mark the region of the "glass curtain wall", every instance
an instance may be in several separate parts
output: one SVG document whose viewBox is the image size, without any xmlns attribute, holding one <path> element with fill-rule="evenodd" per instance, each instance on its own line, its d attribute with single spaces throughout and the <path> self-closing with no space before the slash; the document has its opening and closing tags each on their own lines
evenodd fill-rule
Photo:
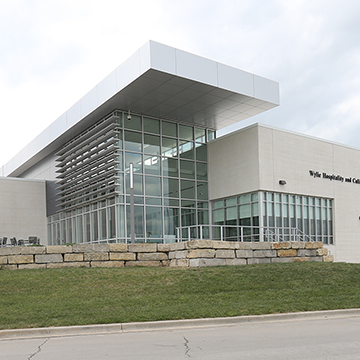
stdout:
<svg viewBox="0 0 360 360">
<path fill-rule="evenodd" d="M 227 225 L 225 228 L 224 239 L 228 241 L 236 241 L 242 237 L 246 241 L 259 241 L 259 229 L 255 227 L 259 225 L 259 210 L 258 193 L 254 193 L 250 194 L 246 194 L 221 200 L 215 201 L 212 204 L 213 225 Z M 214 240 L 216 239 L 220 239 L 220 227 L 215 227 L 213 230 L 214 234 L 213 235 Z M 239 228 L 240 224 L 243 228 Z"/>
<path fill-rule="evenodd" d="M 332 210 L 333 208 L 332 199 L 328 199 L 309 196 L 276 193 L 272 192 L 257 192 L 215 201 L 212 202 L 213 225 L 227 225 L 224 229 L 225 233 L 223 235 L 225 240 L 234 241 L 240 239 L 240 230 L 245 241 L 261 241 L 259 232 L 259 228 L 267 228 L 276 229 L 276 233 L 285 241 L 290 240 L 290 228 L 298 229 L 300 232 L 310 237 L 314 241 L 321 241 L 325 244 L 333 244 L 333 221 Z M 214 228 L 214 239 L 220 238 L 220 227 Z M 230 227 L 234 225 L 239 226 L 239 224 L 244 228 Z"/>
<path fill-rule="evenodd" d="M 107 135 L 112 147 L 94 141 L 91 153 L 83 154 L 80 145 L 92 131 L 92 127 L 66 145 L 58 157 L 62 210 L 48 219 L 49 240 L 51 244 L 94 242 L 130 242 L 130 201 L 129 164 L 134 163 L 134 185 L 135 233 L 137 242 L 174 242 L 176 238 L 176 227 L 209 223 L 208 181 L 207 174 L 207 142 L 215 138 L 215 131 L 133 114 L 129 122 L 123 112 L 117 111 L 98 123 L 102 123 L 112 116 L 112 120 L 102 126 L 110 129 Z M 95 185 L 88 190 L 82 181 L 83 177 Z M 100 160 L 100 165 L 93 166 L 92 158 Z M 108 165 L 107 158 L 111 158 L 111 169 Z M 77 184 L 74 189 L 73 183 Z"/>
<path fill-rule="evenodd" d="M 289 240 L 289 227 L 296 228 L 308 236 L 314 241 L 321 241 L 325 244 L 333 244 L 333 217 L 332 215 L 333 203 L 332 199 L 321 198 L 309 196 L 276 193 L 270 192 L 262 192 L 263 202 L 262 208 L 263 210 L 263 226 L 267 226 L 276 227 L 284 240 Z"/>
</svg>

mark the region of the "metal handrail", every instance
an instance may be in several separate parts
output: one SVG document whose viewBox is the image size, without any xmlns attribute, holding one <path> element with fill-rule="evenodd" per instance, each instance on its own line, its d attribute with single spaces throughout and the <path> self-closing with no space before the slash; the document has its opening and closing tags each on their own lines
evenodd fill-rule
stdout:
<svg viewBox="0 0 360 360">
<path fill-rule="evenodd" d="M 191 226 L 176 227 L 177 242 L 186 241 L 197 239 L 205 239 L 225 241 L 226 240 L 230 240 L 242 242 L 246 241 L 269 242 L 298 241 L 307 242 L 313 242 L 314 239 L 297 228 L 291 227 L 248 226 L 240 225 L 189 225 Z M 236 229 L 235 233 L 226 235 L 230 229 Z"/>
</svg>

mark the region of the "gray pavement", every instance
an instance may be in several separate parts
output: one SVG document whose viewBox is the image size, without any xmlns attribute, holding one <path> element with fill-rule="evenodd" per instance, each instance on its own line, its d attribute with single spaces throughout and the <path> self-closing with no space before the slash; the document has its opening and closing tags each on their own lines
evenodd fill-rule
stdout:
<svg viewBox="0 0 360 360">
<path fill-rule="evenodd" d="M 216 359 L 308 359 L 360 359 L 360 309 L 333 311 L 246 317 L 161 322 L 60 328 L 7 331 L 0 331 L 0 359 L 7 360 L 30 359 L 34 360 L 83 359 L 91 360 L 98 359 L 205 359 L 209 360 Z"/>
</svg>

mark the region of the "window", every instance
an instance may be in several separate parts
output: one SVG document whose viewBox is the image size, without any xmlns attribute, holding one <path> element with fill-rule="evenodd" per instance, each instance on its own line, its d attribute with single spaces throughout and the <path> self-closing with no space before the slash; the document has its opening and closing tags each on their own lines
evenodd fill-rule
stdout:
<svg viewBox="0 0 360 360">
<path fill-rule="evenodd" d="M 333 244 L 332 211 L 332 200 L 320 198 L 297 195 L 284 194 L 268 192 L 260 192 L 258 193 L 246 194 L 221 200 L 217 200 L 212 202 L 213 225 L 225 225 L 224 232 L 225 240 L 229 240 L 240 239 L 241 235 L 239 229 L 231 228 L 231 226 L 242 227 L 243 237 L 243 241 L 259 241 L 262 230 L 263 236 L 267 236 L 279 239 L 282 241 L 299 240 L 299 235 L 306 239 L 316 241 L 321 241 L 325 244 Z M 220 233 L 217 228 L 215 238 L 219 238 Z M 258 201 L 262 198 L 262 203 Z"/>
<path fill-rule="evenodd" d="M 207 172 L 207 140 L 215 138 L 215 131 L 139 115 L 131 113 L 131 121 L 126 121 L 127 112 L 116 111 L 117 119 L 111 116 L 102 119 L 69 141 L 59 152 L 60 181 L 64 189 L 62 198 L 65 211 L 55 216 L 49 217 L 49 231 L 50 243 L 56 244 L 71 240 L 78 243 L 87 242 L 130 242 L 130 179 L 129 174 L 130 162 L 134 167 L 134 198 L 136 242 L 174 242 L 176 238 L 176 227 L 182 226 L 205 225 L 209 223 L 208 181 Z"/>
</svg>

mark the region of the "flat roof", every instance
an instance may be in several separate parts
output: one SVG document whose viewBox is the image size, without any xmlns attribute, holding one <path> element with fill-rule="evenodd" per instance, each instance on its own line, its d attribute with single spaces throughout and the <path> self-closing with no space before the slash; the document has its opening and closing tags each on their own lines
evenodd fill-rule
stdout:
<svg viewBox="0 0 360 360">
<path fill-rule="evenodd" d="M 128 111 L 153 117 L 188 123 L 217 130 L 273 108 L 279 105 L 279 83 L 184 51 L 182 51 L 150 40 L 127 60 L 110 74 L 41 133 L 6 164 L 1 168 L 0 176 L 18 176 L 42 159 L 51 154 L 71 138 L 116 109 Z"/>
<path fill-rule="evenodd" d="M 360 147 L 353 146 L 338 142 L 322 138 L 312 135 L 302 133 L 291 130 L 281 128 L 271 125 L 257 122 L 246 126 L 242 128 L 237 129 L 230 133 L 225 134 L 222 136 L 210 141 L 215 142 L 225 138 L 247 130 L 252 128 L 257 127 L 267 128 L 278 132 L 282 132 L 287 134 L 305 138 L 311 140 L 320 142 L 339 147 L 341 147 L 353 150 L 360 152 Z"/>
</svg>

